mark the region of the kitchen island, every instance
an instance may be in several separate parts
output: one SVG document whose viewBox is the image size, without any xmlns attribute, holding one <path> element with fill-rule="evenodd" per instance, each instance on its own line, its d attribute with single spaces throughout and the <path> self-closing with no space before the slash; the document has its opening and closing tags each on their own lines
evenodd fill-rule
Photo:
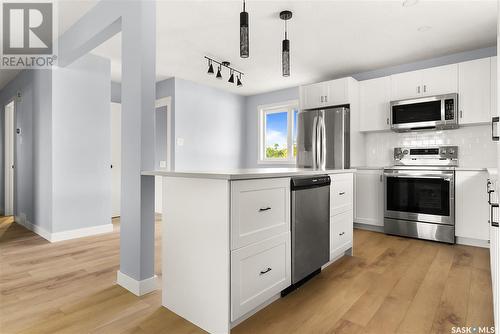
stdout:
<svg viewBox="0 0 500 334">
<path fill-rule="evenodd" d="M 231 328 L 280 297 L 280 292 L 291 285 L 290 178 L 300 176 L 331 175 L 330 196 L 330 263 L 352 251 L 353 191 L 353 170 L 330 170 L 322 171 L 292 168 L 265 168 L 226 171 L 204 172 L 161 171 L 143 172 L 143 175 L 163 177 L 162 268 L 162 305 L 210 333 L 229 333 Z"/>
</svg>

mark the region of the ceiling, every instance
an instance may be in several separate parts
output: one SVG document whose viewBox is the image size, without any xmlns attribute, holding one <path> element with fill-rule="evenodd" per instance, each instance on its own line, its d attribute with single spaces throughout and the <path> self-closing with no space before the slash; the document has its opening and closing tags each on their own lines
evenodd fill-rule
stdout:
<svg viewBox="0 0 500 334">
<path fill-rule="evenodd" d="M 173 76 L 190 80 L 243 95 L 250 95 L 330 79 L 347 75 L 494 45 L 496 41 L 496 0 L 456 1 L 419 1 L 414 6 L 404 7 L 401 1 L 269 1 L 247 0 L 247 8 L 250 18 L 250 58 L 244 59 L 239 58 L 239 14 L 242 2 L 238 0 L 218 1 L 157 1 L 157 79 L 161 80 Z M 244 72 L 243 87 L 239 88 L 227 82 L 228 72 L 223 72 L 224 80 L 218 80 L 206 74 L 207 66 L 204 55 L 231 62 L 234 67 Z M 287 78 L 281 77 L 281 41 L 283 37 L 283 23 L 277 15 L 284 9 L 292 10 L 293 16 L 288 26 L 291 43 L 291 76 Z M 91 52 L 111 59 L 113 80 L 120 81 L 121 67 L 121 36 L 117 35 Z M 95 1 L 67 1 L 59 8 L 60 30 L 66 29 L 97 2 Z M 423 30 L 419 32 L 419 27 L 431 27 Z"/>
</svg>

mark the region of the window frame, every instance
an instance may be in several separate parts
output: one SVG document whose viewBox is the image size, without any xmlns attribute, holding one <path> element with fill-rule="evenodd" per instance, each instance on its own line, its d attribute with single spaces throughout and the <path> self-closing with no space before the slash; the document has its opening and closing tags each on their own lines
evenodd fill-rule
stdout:
<svg viewBox="0 0 500 334">
<path fill-rule="evenodd" d="M 294 122 L 293 111 L 296 110 L 299 112 L 299 100 L 291 100 L 283 102 L 258 106 L 258 155 L 257 164 L 281 164 L 296 165 L 296 159 L 293 155 L 293 136 Z M 266 149 L 265 145 L 266 141 L 265 137 L 266 123 L 266 115 L 280 112 L 287 112 L 287 144 L 288 152 L 291 153 L 287 158 L 266 158 L 265 153 Z"/>
</svg>

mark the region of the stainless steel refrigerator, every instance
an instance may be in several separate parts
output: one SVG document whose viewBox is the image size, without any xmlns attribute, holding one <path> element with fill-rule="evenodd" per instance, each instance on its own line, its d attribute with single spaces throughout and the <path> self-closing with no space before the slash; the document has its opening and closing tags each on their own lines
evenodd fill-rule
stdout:
<svg viewBox="0 0 500 334">
<path fill-rule="evenodd" d="M 301 110 L 297 116 L 297 166 L 301 168 L 311 168 L 320 170 L 333 169 L 346 169 L 350 168 L 350 115 L 349 108 L 343 107 L 334 107 L 325 109 Z"/>
</svg>

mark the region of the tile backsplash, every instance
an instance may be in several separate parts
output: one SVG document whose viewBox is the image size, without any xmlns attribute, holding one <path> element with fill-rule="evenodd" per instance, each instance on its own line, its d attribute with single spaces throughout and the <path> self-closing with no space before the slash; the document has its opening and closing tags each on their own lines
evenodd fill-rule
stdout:
<svg viewBox="0 0 500 334">
<path fill-rule="evenodd" d="M 366 146 L 366 166 L 387 166 L 392 165 L 393 159 L 393 147 L 412 146 L 420 147 L 425 146 L 454 145 L 459 146 L 459 163 L 460 167 L 495 167 L 497 155 L 497 144 L 491 140 L 491 132 L 490 125 L 473 126 L 463 127 L 453 130 L 398 133 L 391 132 L 375 133 L 369 133 L 365 135 Z"/>
</svg>

